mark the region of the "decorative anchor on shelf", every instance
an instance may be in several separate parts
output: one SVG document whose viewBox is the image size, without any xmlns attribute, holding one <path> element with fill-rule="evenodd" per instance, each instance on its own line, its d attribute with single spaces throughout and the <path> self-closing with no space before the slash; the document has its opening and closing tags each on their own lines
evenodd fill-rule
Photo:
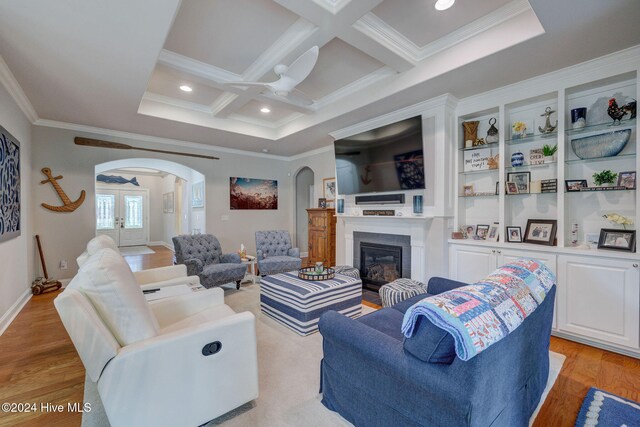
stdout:
<svg viewBox="0 0 640 427">
<path fill-rule="evenodd" d="M 544 128 L 539 126 L 538 127 L 539 130 L 542 134 L 546 134 L 554 132 L 558 125 L 558 121 L 556 119 L 556 123 L 553 127 L 550 122 L 550 118 L 551 114 L 555 113 L 555 110 L 552 110 L 551 107 L 546 107 L 545 112 L 545 113 L 539 116 L 544 117 L 546 117 L 546 120 Z"/>
<path fill-rule="evenodd" d="M 86 194 L 85 190 L 82 190 L 80 196 L 76 201 L 72 202 L 58 183 L 57 180 L 62 179 L 62 175 L 54 177 L 50 168 L 44 168 L 40 170 L 48 179 L 41 181 L 41 184 L 51 183 L 63 203 L 63 206 L 52 206 L 42 202 L 41 206 L 49 210 L 56 212 L 74 212 L 84 201 Z"/>
</svg>

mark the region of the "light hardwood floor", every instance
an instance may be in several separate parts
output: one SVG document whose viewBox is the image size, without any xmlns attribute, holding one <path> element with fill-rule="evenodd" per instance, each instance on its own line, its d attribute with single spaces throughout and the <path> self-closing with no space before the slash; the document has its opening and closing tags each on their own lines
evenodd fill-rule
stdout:
<svg viewBox="0 0 640 427">
<path fill-rule="evenodd" d="M 80 426 L 82 416 L 76 412 L 49 413 L 40 411 L 40 404 L 47 403 L 65 405 L 83 400 L 84 368 L 53 306 L 53 300 L 59 292 L 54 292 L 32 298 L 8 329 L 0 338 L 0 402 L 32 402 L 37 404 L 38 411 L 31 413 L 9 414 L 0 412 L 0 426 Z M 559 377 L 536 420 L 535 427 L 573 426 L 582 401 L 590 386 L 594 386 L 635 401 L 640 401 L 640 360 L 620 355 L 558 338 L 551 337 L 551 349 L 567 357 Z M 125 257 L 134 270 L 171 265 L 173 253 L 164 247 L 153 247 L 155 254 Z"/>
</svg>

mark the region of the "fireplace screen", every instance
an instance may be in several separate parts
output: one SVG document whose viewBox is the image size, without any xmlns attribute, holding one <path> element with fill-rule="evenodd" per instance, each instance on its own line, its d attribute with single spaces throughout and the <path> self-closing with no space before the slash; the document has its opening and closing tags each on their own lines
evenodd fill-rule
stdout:
<svg viewBox="0 0 640 427">
<path fill-rule="evenodd" d="M 374 290 L 378 290 L 383 285 L 402 277 L 402 247 L 398 246 L 379 244 L 360 242 L 360 274 L 364 287 Z"/>
</svg>

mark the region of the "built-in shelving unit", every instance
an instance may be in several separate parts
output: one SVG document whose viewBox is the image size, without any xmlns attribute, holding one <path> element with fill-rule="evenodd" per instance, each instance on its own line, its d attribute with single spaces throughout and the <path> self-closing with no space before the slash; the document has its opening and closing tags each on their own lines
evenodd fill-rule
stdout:
<svg viewBox="0 0 640 427">
<path fill-rule="evenodd" d="M 610 98 L 615 98 L 619 107 L 638 98 L 638 75 L 640 60 L 631 67 L 608 67 L 609 75 L 586 68 L 577 74 L 565 75 L 559 84 L 542 79 L 546 84 L 530 83 L 475 99 L 471 104 L 459 106 L 458 125 L 457 202 L 455 208 L 455 229 L 465 229 L 470 225 L 497 223 L 500 231 L 500 241 L 464 239 L 449 240 L 449 276 L 466 283 L 481 279 L 502 264 L 521 257 L 534 258 L 546 264 L 557 276 L 556 309 L 554 313 L 553 334 L 630 355 L 640 358 L 640 251 L 596 249 L 602 228 L 625 232 L 622 226 L 610 223 L 603 215 L 615 212 L 630 219 L 635 223 L 627 229 L 635 230 L 640 217 L 640 204 L 637 187 L 590 190 L 596 187 L 593 174 L 605 170 L 634 173 L 640 169 L 640 158 L 637 154 L 640 141 L 635 118 L 626 117 L 615 125 L 607 113 Z M 500 135 L 497 148 L 491 149 L 499 155 L 498 170 L 465 171 L 462 123 L 469 120 L 487 121 L 491 117 L 497 117 Z M 571 143 L 575 139 L 626 129 L 631 130 L 629 141 L 616 156 L 579 159 Z M 529 219 L 555 220 L 557 225 L 556 238 L 552 245 L 505 242 L 506 227 L 520 227 L 523 236 Z M 523 186 L 524 194 L 506 194 L 506 181 L 517 182 L 518 174 L 532 181 Z M 574 130 L 570 110 L 587 107 L 586 126 Z M 490 192 L 498 181 L 499 195 L 483 196 L 465 194 L 465 187 L 471 184 L 481 191 Z M 554 159 L 539 160 L 538 150 L 544 145 L 559 146 Z M 565 180 L 585 180 L 590 191 L 567 191 Z M 555 179 L 557 183 L 557 192 L 541 192 L 541 187 L 531 182 Z M 557 128 L 547 134 L 540 131 L 545 125 L 544 111 L 547 107 L 554 111 L 550 118 L 552 126 L 557 122 Z M 526 122 L 524 137 L 514 137 L 512 127 L 515 122 Z M 511 157 L 524 159 L 522 165 L 512 166 Z M 530 93 L 527 99 L 518 99 L 517 94 Z M 484 100 L 487 106 L 498 105 L 487 110 L 481 105 Z M 478 131 L 480 136 L 485 136 L 486 129 Z"/>
</svg>

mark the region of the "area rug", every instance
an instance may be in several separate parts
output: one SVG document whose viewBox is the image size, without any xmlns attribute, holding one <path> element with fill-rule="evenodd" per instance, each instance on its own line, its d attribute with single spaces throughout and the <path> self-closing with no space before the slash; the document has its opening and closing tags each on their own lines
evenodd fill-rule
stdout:
<svg viewBox="0 0 640 427">
<path fill-rule="evenodd" d="M 259 306 L 259 285 L 248 284 L 237 290 L 230 286 L 225 289 L 225 302 L 236 311 L 252 311 L 256 317 L 259 375 L 259 398 L 232 411 L 210 422 L 205 426 L 258 426 L 265 427 L 306 426 L 310 427 L 339 426 L 351 426 L 353 425 L 336 413 L 327 409 L 322 405 L 319 393 L 319 368 L 322 357 L 322 336 L 318 333 L 305 337 L 300 336 L 261 313 Z M 550 351 L 550 368 L 549 379 L 539 406 L 530 420 L 533 421 L 555 381 L 565 360 L 564 356 Z M 363 306 L 363 314 L 373 311 L 371 307 Z"/>
<path fill-rule="evenodd" d="M 634 426 L 640 426 L 640 404 L 592 387 L 587 394 L 584 400 L 575 425 L 576 427 L 591 426 L 607 427 Z"/>
<path fill-rule="evenodd" d="M 121 256 L 141 255 L 152 254 L 156 252 L 147 246 L 131 246 L 129 247 L 120 247 L 119 249 Z"/>
</svg>

